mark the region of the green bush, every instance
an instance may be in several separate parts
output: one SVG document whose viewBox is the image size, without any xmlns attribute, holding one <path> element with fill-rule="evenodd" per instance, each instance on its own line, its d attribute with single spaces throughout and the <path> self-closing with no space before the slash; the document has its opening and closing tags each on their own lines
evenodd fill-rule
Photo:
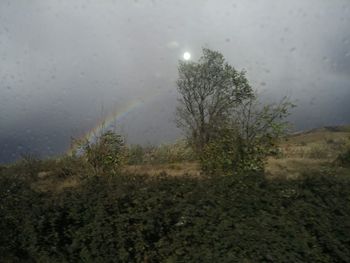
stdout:
<svg viewBox="0 0 350 263">
<path fill-rule="evenodd" d="M 239 137 L 236 133 L 229 130 L 221 130 L 220 134 L 217 138 L 206 145 L 200 156 L 200 162 L 202 170 L 213 174 L 228 173 L 230 174 L 235 173 L 240 173 L 243 167 L 242 159 L 244 152 L 242 141 L 239 140 Z"/>
<path fill-rule="evenodd" d="M 267 156 L 273 154 L 278 150 L 277 146 L 274 143 L 274 138 L 270 138 L 269 134 L 264 134 L 260 137 L 258 137 L 253 140 L 249 141 L 244 138 L 235 129 L 229 128 L 219 130 L 217 136 L 205 146 L 200 156 L 201 169 L 212 174 L 219 174 L 223 173 L 228 174 L 245 174 L 248 172 L 263 172 Z"/>
<path fill-rule="evenodd" d="M 288 123 L 285 119 L 289 114 L 289 110 L 295 106 L 285 98 L 278 104 L 260 105 L 256 98 L 251 98 L 237 107 L 234 113 L 227 121 L 211 131 L 210 139 L 203 146 L 198 153 L 201 163 L 201 169 L 212 174 L 218 173 L 237 174 L 244 174 L 248 171 L 263 171 L 266 161 L 267 155 L 278 155 L 278 142 L 285 133 L 288 127 Z"/>
<path fill-rule="evenodd" d="M 23 230 L 24 224 L 29 223 L 26 216 L 33 212 L 30 210 L 31 203 L 36 203 L 38 194 L 30 189 L 30 182 L 26 176 L 19 175 L 12 173 L 15 169 L 9 169 L 5 171 L 0 172 L 0 201 L 1 199 L 0 208 L 0 262 L 20 262 L 30 256 L 27 254 L 28 249 L 24 243 L 23 234 Z"/>
<path fill-rule="evenodd" d="M 7 262 L 350 262 L 350 181 L 348 177 L 312 176 L 297 180 L 289 181 L 282 180 L 268 181 L 260 175 L 210 177 L 199 179 L 187 177 L 169 177 L 164 174 L 159 177 L 138 176 L 98 177 L 90 177 L 77 189 L 65 191 L 55 195 L 48 193 L 37 193 L 30 190 L 29 184 L 21 179 L 7 176 L 0 176 L 1 189 L 0 224 L 0 262 Z"/>
<path fill-rule="evenodd" d="M 112 131 L 107 131 L 96 137 L 94 142 L 92 142 L 85 140 L 77 142 L 79 149 L 84 154 L 82 155 L 86 160 L 92 167 L 96 174 L 107 173 L 111 174 L 115 174 L 119 172 L 122 166 L 125 162 L 126 156 L 126 150 L 124 146 L 124 141 L 122 136 Z"/>
</svg>

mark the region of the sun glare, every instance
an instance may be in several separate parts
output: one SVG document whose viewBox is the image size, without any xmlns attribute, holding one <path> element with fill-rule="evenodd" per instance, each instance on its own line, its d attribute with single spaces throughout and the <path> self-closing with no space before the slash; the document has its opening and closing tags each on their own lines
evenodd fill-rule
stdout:
<svg viewBox="0 0 350 263">
<path fill-rule="evenodd" d="M 191 54 L 189 52 L 185 52 L 183 55 L 184 60 L 189 60 L 191 58 Z"/>
</svg>

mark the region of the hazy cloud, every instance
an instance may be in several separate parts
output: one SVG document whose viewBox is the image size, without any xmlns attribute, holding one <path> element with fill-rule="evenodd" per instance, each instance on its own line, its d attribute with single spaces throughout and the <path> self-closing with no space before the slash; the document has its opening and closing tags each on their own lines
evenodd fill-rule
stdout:
<svg viewBox="0 0 350 263">
<path fill-rule="evenodd" d="M 84 134 L 112 111 L 121 111 L 129 110 L 127 115 L 117 123 L 132 143 L 156 143 L 174 140 L 180 134 L 172 121 L 176 103 L 177 62 L 185 51 L 191 52 L 193 60 L 199 58 L 203 46 L 218 50 L 238 69 L 246 69 L 253 87 L 259 90 L 265 99 L 272 100 L 288 95 L 298 102 L 298 107 L 291 118 L 299 129 L 329 124 L 339 124 L 350 123 L 350 109 L 348 102 L 350 95 L 350 2 L 346 0 L 275 1 L 271 0 L 239 1 L 169 1 L 144 1 L 38 0 L 2 0 L 0 4 L 0 160 L 14 159 L 20 152 L 33 151 L 45 155 L 63 152 L 69 145 L 70 137 Z M 138 100 L 142 105 L 130 110 L 130 105 Z"/>
</svg>

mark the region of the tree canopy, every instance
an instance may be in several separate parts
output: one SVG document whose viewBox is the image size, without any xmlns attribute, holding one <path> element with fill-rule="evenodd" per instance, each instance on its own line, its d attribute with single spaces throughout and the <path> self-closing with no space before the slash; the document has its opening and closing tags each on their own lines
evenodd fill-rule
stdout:
<svg viewBox="0 0 350 263">
<path fill-rule="evenodd" d="M 234 109 L 246 99 L 254 96 L 252 89 L 248 82 L 244 71 L 239 72 L 232 66 L 227 63 L 221 53 L 204 48 L 202 57 L 196 62 L 180 61 L 179 68 L 179 77 L 177 84 L 178 90 L 181 96 L 177 110 L 177 120 L 178 126 L 184 129 L 194 146 L 200 151 L 205 144 L 209 142 L 216 128 L 222 126 L 233 112 Z"/>
</svg>

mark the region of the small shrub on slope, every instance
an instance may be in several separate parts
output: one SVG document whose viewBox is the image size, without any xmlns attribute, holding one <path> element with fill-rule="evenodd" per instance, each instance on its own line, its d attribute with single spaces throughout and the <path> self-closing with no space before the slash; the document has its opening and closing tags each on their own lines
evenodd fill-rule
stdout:
<svg viewBox="0 0 350 263">
<path fill-rule="evenodd" d="M 107 131 L 96 137 L 94 142 L 92 142 L 85 140 L 78 142 L 77 143 L 79 147 L 83 154 L 83 156 L 86 160 L 92 167 L 96 174 L 104 173 L 115 174 L 119 172 L 122 166 L 125 162 L 126 156 L 126 150 L 124 146 L 124 141 L 122 136 L 112 131 Z"/>
</svg>

